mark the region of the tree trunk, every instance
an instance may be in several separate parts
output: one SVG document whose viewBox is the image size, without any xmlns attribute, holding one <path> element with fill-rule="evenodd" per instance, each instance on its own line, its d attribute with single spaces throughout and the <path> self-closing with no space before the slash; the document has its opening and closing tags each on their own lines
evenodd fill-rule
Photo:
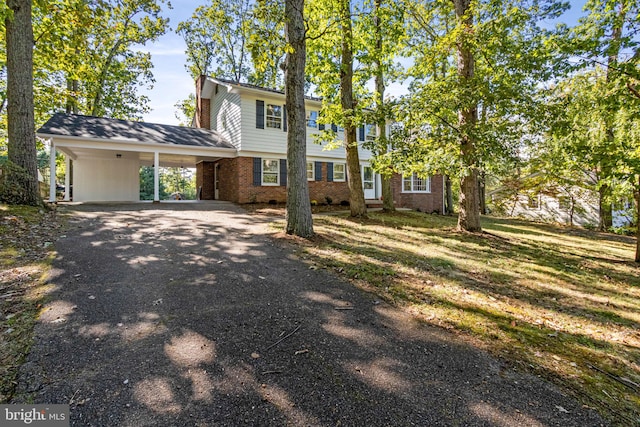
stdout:
<svg viewBox="0 0 640 427">
<path fill-rule="evenodd" d="M 384 82 L 384 72 L 382 64 L 382 55 L 383 31 L 380 16 L 381 0 L 375 0 L 374 7 L 374 18 L 376 38 L 376 51 L 374 63 L 375 69 L 375 81 L 376 111 L 377 123 L 376 122 L 378 140 L 376 141 L 377 149 L 377 153 L 381 155 L 387 152 L 388 144 L 386 134 L 386 118 L 384 102 L 385 85 Z M 391 176 L 383 173 L 381 177 L 383 208 L 383 212 L 393 212 L 395 209 L 391 184 Z"/>
<path fill-rule="evenodd" d="M 640 264 L 640 175 L 638 175 L 638 184 L 636 196 L 636 226 L 637 230 L 636 235 L 636 243 L 635 262 Z"/>
<path fill-rule="evenodd" d="M 609 230 L 612 226 L 612 205 L 608 199 L 610 189 L 607 184 L 602 185 L 598 191 L 599 193 L 599 224 L 598 229 L 601 231 L 605 231 Z"/>
<path fill-rule="evenodd" d="M 444 176 L 445 182 L 445 197 L 446 205 L 445 214 L 450 215 L 454 214 L 453 204 L 452 183 L 450 177 L 447 175 Z"/>
<path fill-rule="evenodd" d="M 479 172 L 478 183 L 479 208 L 481 215 L 487 215 L 486 202 L 486 198 L 485 171 Z"/>
<path fill-rule="evenodd" d="M 479 208 L 477 153 L 472 135 L 478 120 L 477 105 L 472 99 L 465 99 L 458 113 L 458 122 L 460 133 L 461 154 L 464 166 L 469 170 L 461 180 L 461 187 L 459 208 L 458 229 L 466 231 L 477 232 L 481 231 Z M 472 41 L 467 38 L 472 36 L 474 30 L 472 14 L 468 13 L 472 0 L 453 0 L 456 16 L 463 26 L 457 41 L 457 71 L 460 85 L 463 92 L 467 97 L 470 91 L 466 90 L 471 85 L 475 70 L 475 64 L 472 49 L 471 51 Z"/>
<path fill-rule="evenodd" d="M 355 105 L 353 97 L 353 40 L 350 5 L 350 0 L 341 0 L 339 5 L 342 30 L 340 85 L 341 105 L 344 117 L 344 141 L 348 174 L 348 182 L 350 193 L 350 213 L 352 217 L 361 217 L 367 214 L 361 175 L 357 141 L 356 136 L 356 128 L 353 122 L 353 109 Z"/>
<path fill-rule="evenodd" d="M 37 160 L 34 117 L 33 84 L 33 47 L 34 43 L 31 16 L 31 0 L 7 0 L 7 6 L 13 13 L 13 17 L 5 19 L 6 29 L 7 71 L 7 94 L 8 102 L 7 106 L 8 126 L 8 158 L 10 165 L 6 169 L 6 175 L 4 179 L 2 197 L 9 203 L 32 205 L 37 205 L 41 203 L 39 192 L 37 176 Z"/>
<path fill-rule="evenodd" d="M 285 34 L 286 40 L 291 49 L 287 51 L 285 66 L 285 91 L 288 129 L 287 138 L 287 171 L 288 181 L 287 185 L 286 224 L 286 233 L 308 238 L 314 234 L 312 216 L 306 170 L 306 131 L 304 93 L 306 53 L 305 28 L 303 16 L 304 0 L 285 0 Z"/>
</svg>

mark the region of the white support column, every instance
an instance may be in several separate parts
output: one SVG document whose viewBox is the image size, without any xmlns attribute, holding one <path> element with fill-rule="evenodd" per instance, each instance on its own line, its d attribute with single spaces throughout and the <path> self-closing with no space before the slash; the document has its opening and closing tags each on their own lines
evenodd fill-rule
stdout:
<svg viewBox="0 0 640 427">
<path fill-rule="evenodd" d="M 154 152 L 154 202 L 159 202 L 159 152 L 155 151 L 157 152 Z"/>
<path fill-rule="evenodd" d="M 54 143 L 52 138 L 50 141 L 50 186 L 49 201 L 53 203 L 56 202 L 56 151 Z"/>
<path fill-rule="evenodd" d="M 65 188 L 64 201 L 70 201 L 70 197 L 71 187 L 70 189 L 71 181 L 71 160 L 69 156 L 65 154 Z"/>
</svg>

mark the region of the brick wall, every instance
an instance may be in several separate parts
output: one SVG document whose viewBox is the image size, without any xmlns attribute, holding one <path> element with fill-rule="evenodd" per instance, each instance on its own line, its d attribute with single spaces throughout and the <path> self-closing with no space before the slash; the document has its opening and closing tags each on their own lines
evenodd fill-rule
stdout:
<svg viewBox="0 0 640 427">
<path fill-rule="evenodd" d="M 200 196 L 202 200 L 214 200 L 214 170 L 215 164 L 212 162 L 199 162 L 196 166 L 196 189 L 201 189 L 201 194 Z"/>
<path fill-rule="evenodd" d="M 443 213 L 443 177 L 439 175 L 431 177 L 431 193 L 402 193 L 402 177 L 399 175 L 394 175 L 392 179 L 392 189 L 396 207 L 401 207 L 413 209 L 418 209 L 423 212 L 431 213 L 434 212 Z"/>
<path fill-rule="evenodd" d="M 196 81 L 196 104 L 195 123 L 195 127 L 209 129 L 211 129 L 210 108 L 210 99 L 203 99 L 201 95 L 202 88 L 206 79 L 206 76 L 200 75 Z"/>
<path fill-rule="evenodd" d="M 218 173 L 219 185 L 219 199 L 241 204 L 248 203 L 267 203 L 273 200 L 279 203 L 286 203 L 286 186 L 253 186 L 253 157 L 239 157 L 231 159 L 222 159 L 214 163 L 208 162 L 202 162 L 198 164 L 196 180 L 198 186 L 203 186 L 202 198 L 206 200 L 213 199 L 214 165 L 219 165 Z M 443 203 L 443 177 L 439 175 L 431 177 L 431 193 L 402 193 L 402 179 L 400 175 L 394 175 L 392 179 L 392 189 L 396 206 L 405 208 L 416 209 L 429 213 L 436 212 L 442 213 Z M 322 181 L 308 181 L 310 200 L 315 200 L 319 203 L 325 203 L 327 195 L 331 198 L 333 204 L 338 204 L 344 200 L 349 201 L 349 190 L 347 182 L 330 182 L 326 181 L 327 173 L 327 163 L 322 162 Z"/>
</svg>

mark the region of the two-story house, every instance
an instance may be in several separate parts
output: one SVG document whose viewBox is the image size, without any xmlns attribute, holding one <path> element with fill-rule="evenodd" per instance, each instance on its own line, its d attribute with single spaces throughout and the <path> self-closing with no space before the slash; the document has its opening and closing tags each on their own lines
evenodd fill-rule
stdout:
<svg viewBox="0 0 640 427">
<path fill-rule="evenodd" d="M 284 202 L 286 198 L 286 138 L 287 128 L 285 94 L 279 91 L 203 76 L 196 81 L 196 114 L 191 128 L 57 113 L 38 132 L 38 136 L 50 140 L 54 149 L 64 154 L 67 162 L 67 171 L 73 170 L 73 201 L 139 201 L 139 172 L 141 166 L 172 166 L 195 167 L 199 198 L 206 200 L 225 200 L 237 203 L 268 202 Z M 324 130 L 324 125 L 318 123 L 322 100 L 308 96 L 306 100 L 307 160 L 307 175 L 311 199 L 323 203 L 330 198 L 335 204 L 349 199 L 345 148 L 327 149 L 326 144 L 317 144 L 314 135 Z M 443 180 L 440 175 L 424 179 L 414 175 L 405 177 L 397 175 L 391 180 L 396 206 L 417 209 L 427 212 L 443 212 Z M 381 198 L 381 179 L 370 166 L 371 152 L 359 147 L 364 197 L 371 203 Z M 359 143 L 375 136 L 375 127 L 362 125 L 357 131 Z M 341 129 L 334 125 L 326 125 L 340 140 L 343 136 Z M 155 168 L 156 197 L 158 201 L 158 168 Z M 55 183 L 52 178 L 51 200 L 55 200 Z"/>
</svg>

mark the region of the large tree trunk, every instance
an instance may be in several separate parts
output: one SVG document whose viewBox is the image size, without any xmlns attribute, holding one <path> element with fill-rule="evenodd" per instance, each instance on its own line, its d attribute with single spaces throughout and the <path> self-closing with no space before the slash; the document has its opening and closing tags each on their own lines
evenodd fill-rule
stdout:
<svg viewBox="0 0 640 427">
<path fill-rule="evenodd" d="M 478 177 L 477 155 L 472 134 L 478 119 L 477 104 L 467 98 L 458 113 L 458 123 L 460 131 L 460 140 L 462 160 L 469 172 L 462 178 L 460 196 L 458 226 L 458 230 L 477 232 L 481 231 L 479 208 Z M 473 53 L 471 49 L 472 41 L 467 39 L 473 34 L 473 18 L 469 11 L 471 0 L 453 0 L 457 19 L 461 22 L 463 27 L 457 42 L 457 70 L 460 84 L 463 90 L 470 85 L 474 76 L 475 68 Z"/>
<path fill-rule="evenodd" d="M 306 170 L 306 131 L 304 93 L 306 51 L 305 30 L 303 16 L 304 0 L 285 0 L 285 37 L 290 48 L 287 52 L 285 66 L 285 82 L 286 110 L 288 127 L 287 142 L 287 180 L 286 229 L 287 233 L 307 238 L 313 235 L 313 224 Z"/>
<path fill-rule="evenodd" d="M 454 214 L 453 202 L 452 183 L 450 177 L 447 175 L 444 176 L 445 182 L 445 202 L 446 200 L 445 214 L 450 215 Z"/>
<path fill-rule="evenodd" d="M 386 117 L 384 105 L 384 95 L 385 91 L 384 76 L 384 72 L 382 64 L 382 55 L 383 31 L 380 16 L 381 0 L 375 0 L 374 9 L 374 18 L 376 38 L 375 73 L 375 84 L 377 116 L 377 131 L 378 139 L 377 144 L 378 150 L 378 154 L 383 154 L 387 152 L 386 122 Z M 391 175 L 384 173 L 381 176 L 383 207 L 383 211 L 392 213 L 395 209 L 391 184 Z"/>
<path fill-rule="evenodd" d="M 37 205 L 41 203 L 38 186 L 37 173 L 37 161 L 35 137 L 33 89 L 33 34 L 31 16 L 31 0 L 7 0 L 7 6 L 13 13 L 13 18 L 6 18 L 7 76 L 7 91 L 8 103 L 7 107 L 8 123 L 8 158 L 9 162 L 4 179 L 2 196 L 6 202 L 18 204 Z"/>
<path fill-rule="evenodd" d="M 348 182 L 350 193 L 350 212 L 352 217 L 361 217 L 367 214 L 361 175 L 357 141 L 356 136 L 356 128 L 353 122 L 353 109 L 355 105 L 353 97 L 353 40 L 350 5 L 350 0 L 341 0 L 339 13 L 342 27 L 342 49 L 340 82 L 341 104 L 344 116 L 344 141 L 348 174 Z"/>
<path fill-rule="evenodd" d="M 478 186 L 479 206 L 480 214 L 486 215 L 487 211 L 486 206 L 486 193 L 485 174 L 484 170 L 479 173 L 478 180 Z"/>
<path fill-rule="evenodd" d="M 612 205 L 608 199 L 610 190 L 609 186 L 605 184 L 600 187 L 599 191 L 599 224 L 598 229 L 601 231 L 606 231 L 610 229 L 613 224 L 612 220 L 613 216 L 612 212 L 613 210 Z"/>
<path fill-rule="evenodd" d="M 636 195 L 636 226 L 637 230 L 636 237 L 636 243 L 635 262 L 640 264 L 640 175 L 638 175 L 638 185 Z"/>
</svg>

